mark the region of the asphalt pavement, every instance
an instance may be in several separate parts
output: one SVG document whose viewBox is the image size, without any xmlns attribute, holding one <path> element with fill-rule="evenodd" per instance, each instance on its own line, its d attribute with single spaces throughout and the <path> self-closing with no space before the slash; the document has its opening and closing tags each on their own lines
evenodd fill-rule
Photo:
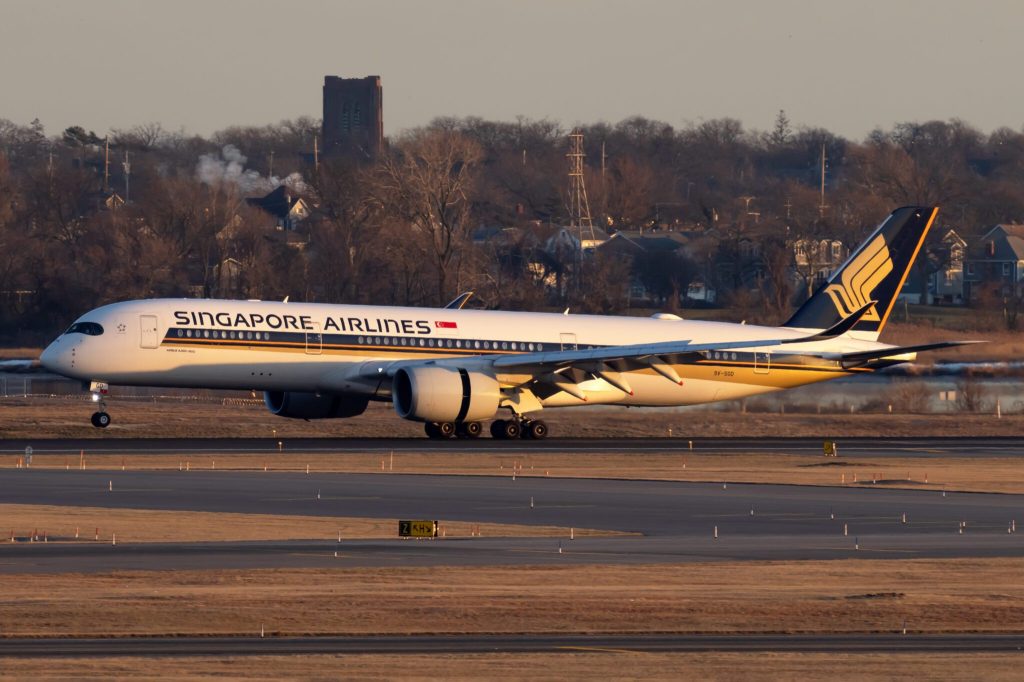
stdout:
<svg viewBox="0 0 1024 682">
<path fill-rule="evenodd" d="M 198 656 L 312 654 L 445 654 L 472 653 L 578 653 L 590 651 L 607 653 L 730 652 L 857 653 L 956 652 L 1020 652 L 1024 646 L 1024 634 L 948 634 L 856 633 L 817 635 L 709 635 L 675 634 L 624 635 L 604 634 L 578 635 L 569 634 L 441 635 L 385 636 L 229 637 L 40 638 L 0 638 L 0 657 L 165 656 Z"/>
<path fill-rule="evenodd" d="M 720 560 L 752 560 L 1024 556 L 1024 536 L 1011 531 L 1024 517 L 1024 496 L 920 490 L 557 478 L 538 476 L 463 476 L 213 471 L 104 471 L 8 469 L 0 471 L 0 503 L 260 514 L 409 519 L 548 526 L 615 531 L 629 536 L 534 538 L 345 539 L 312 537 L 290 542 L 222 543 L 135 543 L 122 532 L 117 544 L 90 542 L 0 542 L 0 573 L 239 567 L 475 565 L 523 565 L 561 563 L 673 563 Z M 113 521 L 103 534 L 118 531 Z"/>
</svg>

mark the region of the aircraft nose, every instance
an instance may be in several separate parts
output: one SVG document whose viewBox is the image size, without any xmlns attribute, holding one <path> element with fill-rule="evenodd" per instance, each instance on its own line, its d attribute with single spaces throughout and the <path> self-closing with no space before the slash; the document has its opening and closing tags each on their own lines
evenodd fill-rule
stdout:
<svg viewBox="0 0 1024 682">
<path fill-rule="evenodd" d="M 48 370 L 55 373 L 59 374 L 63 373 L 62 370 L 66 369 L 64 359 L 65 350 L 59 338 L 47 346 L 39 357 L 40 364 Z"/>
</svg>

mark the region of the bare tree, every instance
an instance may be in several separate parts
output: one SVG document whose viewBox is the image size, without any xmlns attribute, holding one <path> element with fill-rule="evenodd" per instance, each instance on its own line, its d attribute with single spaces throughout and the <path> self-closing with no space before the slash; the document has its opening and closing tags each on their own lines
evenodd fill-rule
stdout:
<svg viewBox="0 0 1024 682">
<path fill-rule="evenodd" d="M 928 386 L 922 381 L 900 381 L 895 383 L 890 393 L 889 399 L 895 410 L 902 413 L 913 414 L 927 413 L 929 404 L 928 393 Z"/>
<path fill-rule="evenodd" d="M 986 402 L 986 392 L 983 385 L 969 372 L 956 382 L 956 395 L 955 404 L 958 410 L 962 412 L 976 413 L 983 410 Z"/>
<path fill-rule="evenodd" d="M 325 162 L 313 180 L 319 219 L 310 224 L 311 254 L 310 263 L 317 285 L 328 301 L 366 303 L 371 290 L 363 285 L 369 275 L 368 266 L 379 247 L 383 208 L 379 201 L 374 201 L 371 191 L 372 173 L 348 159 L 340 158 Z"/>
<path fill-rule="evenodd" d="M 436 303 L 441 306 L 450 299 L 460 282 L 460 252 L 469 245 L 472 213 L 472 193 L 477 167 L 482 158 L 482 150 L 476 142 L 458 132 L 442 129 L 418 129 L 408 133 L 398 141 L 396 152 L 383 160 L 378 169 L 378 199 L 381 205 L 409 223 L 420 238 L 420 242 L 436 268 Z"/>
</svg>

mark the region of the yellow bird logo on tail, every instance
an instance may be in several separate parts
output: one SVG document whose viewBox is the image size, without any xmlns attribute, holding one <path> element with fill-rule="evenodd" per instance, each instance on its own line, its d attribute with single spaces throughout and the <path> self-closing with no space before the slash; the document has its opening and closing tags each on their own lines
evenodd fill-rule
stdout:
<svg viewBox="0 0 1024 682">
<path fill-rule="evenodd" d="M 840 281 L 830 284 L 825 291 L 831 299 L 841 317 L 845 318 L 871 301 L 873 290 L 893 271 L 893 264 L 889 249 L 883 237 L 879 235 L 858 254 L 843 270 Z M 881 321 L 877 308 L 873 307 L 861 318 L 866 321 Z"/>
</svg>

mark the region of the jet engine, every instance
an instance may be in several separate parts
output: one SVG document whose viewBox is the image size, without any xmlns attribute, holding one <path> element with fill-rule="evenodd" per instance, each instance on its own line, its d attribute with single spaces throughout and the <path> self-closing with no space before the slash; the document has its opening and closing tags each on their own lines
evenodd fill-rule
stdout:
<svg viewBox="0 0 1024 682">
<path fill-rule="evenodd" d="M 265 403 L 269 411 L 278 416 L 303 419 L 344 418 L 358 416 L 366 410 L 369 398 L 347 395 L 296 392 L 266 391 L 264 395 Z"/>
<path fill-rule="evenodd" d="M 396 412 L 400 417 L 415 421 L 439 423 L 450 422 L 469 422 L 488 419 L 494 416 L 499 407 L 501 396 L 499 384 L 493 377 L 477 372 L 470 372 L 462 368 L 435 367 L 400 368 L 396 371 L 392 386 L 392 398 Z"/>
</svg>

